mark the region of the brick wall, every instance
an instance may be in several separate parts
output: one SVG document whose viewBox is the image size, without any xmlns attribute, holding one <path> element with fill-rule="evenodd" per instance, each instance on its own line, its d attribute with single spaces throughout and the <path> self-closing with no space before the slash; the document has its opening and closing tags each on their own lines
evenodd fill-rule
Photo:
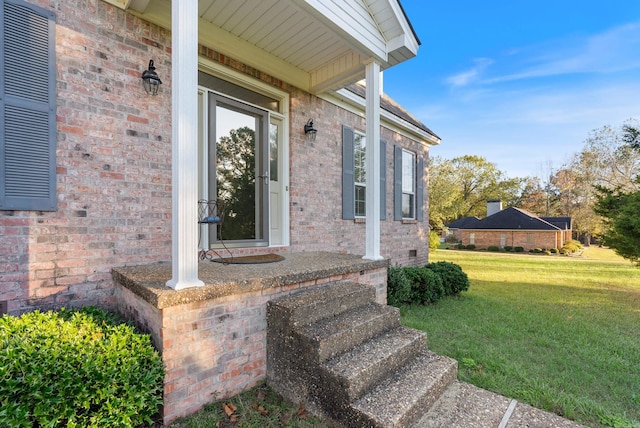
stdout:
<svg viewBox="0 0 640 428">
<path fill-rule="evenodd" d="M 341 204 L 342 186 L 342 126 L 346 125 L 361 132 L 365 132 L 365 120 L 361 117 L 320 99 L 314 99 L 312 103 L 307 103 L 308 94 L 296 90 L 292 93 L 291 120 L 291 176 L 290 180 L 291 214 L 291 250 L 336 251 L 365 254 L 365 223 L 363 219 L 343 220 Z M 381 252 L 383 257 L 391 259 L 393 264 L 414 265 L 426 263 L 428 258 L 428 221 L 418 222 L 402 222 L 393 220 L 393 147 L 397 144 L 423 157 L 426 165 L 428 158 L 428 148 L 382 127 L 381 138 L 387 142 L 385 162 L 387 175 L 386 210 L 386 220 L 381 222 Z M 308 117 L 312 117 L 318 132 L 315 142 L 307 142 L 299 129 Z M 428 218 L 428 199 L 425 194 L 424 214 Z M 424 177 L 425 193 L 427 188 L 427 173 Z M 410 256 L 410 250 L 416 250 L 416 256 Z"/>
<path fill-rule="evenodd" d="M 0 211 L 0 301 L 8 301 L 9 312 L 15 314 L 30 310 L 96 304 L 112 308 L 115 302 L 114 287 L 110 274 L 112 267 L 170 260 L 171 246 L 171 90 L 171 33 L 101 1 L 72 0 L 61 2 L 31 0 L 35 5 L 55 11 L 56 17 L 57 114 L 57 183 L 58 211 L 51 212 Z M 291 246 L 283 251 L 332 251 L 360 254 L 365 253 L 365 223 L 341 218 L 341 126 L 345 124 L 362 131 L 366 125 L 361 117 L 293 87 L 262 72 L 201 46 L 199 54 L 290 93 L 290 226 Z M 427 158 L 427 148 L 382 127 L 381 135 L 387 142 L 387 220 L 381 223 L 382 255 L 404 265 L 427 263 L 428 221 L 408 223 L 393 221 L 393 145 L 398 144 Z M 141 86 L 140 75 L 147 65 L 152 58 L 164 83 L 157 97 L 146 96 Z M 307 142 L 301 130 L 309 117 L 313 117 L 319 132 L 316 142 Z M 284 249 L 234 250 L 236 254 Z"/>
<path fill-rule="evenodd" d="M 462 244 L 467 245 L 471 243 L 470 235 L 474 233 L 474 244 L 479 248 L 486 248 L 490 246 L 496 246 L 501 247 L 501 235 L 505 235 L 506 237 L 504 246 L 523 247 L 526 251 L 537 248 L 544 249 L 561 248 L 563 244 L 561 231 L 494 231 L 472 230 L 461 230 L 459 231 Z"/>
<path fill-rule="evenodd" d="M 56 2 L 33 0 L 34 4 L 56 13 L 57 111 L 57 181 L 58 211 L 51 212 L 0 211 L 0 300 L 8 300 L 9 313 L 18 313 L 32 309 L 93 304 L 112 305 L 114 301 L 110 270 L 115 265 L 146 263 L 170 257 L 170 126 L 170 91 L 164 90 L 154 99 L 145 95 L 140 83 L 140 74 L 152 57 L 164 81 L 170 81 L 170 38 L 166 31 L 142 21 L 101 1 L 72 1 Z"/>
<path fill-rule="evenodd" d="M 119 311 L 135 321 L 150 333 L 157 348 L 161 351 L 166 370 L 164 382 L 164 423 L 168 424 L 177 418 L 191 414 L 216 398 L 222 398 L 233 395 L 253 386 L 266 378 L 266 307 L 268 300 L 303 289 L 319 287 L 326 283 L 343 281 L 358 282 L 376 286 L 376 300 L 381 303 L 386 303 L 386 268 L 378 268 L 364 272 L 332 276 L 255 292 L 240 294 L 159 309 L 120 285 L 116 286 Z"/>
</svg>

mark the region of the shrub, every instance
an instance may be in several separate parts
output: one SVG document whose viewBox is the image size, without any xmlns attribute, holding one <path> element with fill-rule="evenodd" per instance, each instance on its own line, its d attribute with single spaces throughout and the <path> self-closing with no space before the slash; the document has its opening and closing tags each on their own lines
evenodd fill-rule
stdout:
<svg viewBox="0 0 640 428">
<path fill-rule="evenodd" d="M 513 251 L 513 247 L 511 246 L 505 246 L 504 249 L 506 252 L 510 252 Z"/>
<path fill-rule="evenodd" d="M 0 317 L 0 418 L 3 426 L 128 427 L 152 423 L 151 417 L 157 413 L 162 401 L 163 365 L 160 357 L 151 344 L 149 336 L 136 333 L 130 325 L 118 322 L 116 315 L 92 307 L 83 309 L 28 313 L 18 317 L 8 316 Z"/>
<path fill-rule="evenodd" d="M 437 302 L 436 301 L 443 297 L 445 290 L 440 276 L 431 270 L 424 267 L 405 267 L 405 272 L 412 284 L 413 302 L 425 304 Z"/>
<path fill-rule="evenodd" d="M 515 248 L 514 246 L 514 252 L 524 252 L 524 248 L 520 246 L 516 246 Z"/>
<path fill-rule="evenodd" d="M 468 250 L 474 250 L 476 249 L 476 245 L 472 244 L 469 244 L 468 246 L 467 244 L 465 248 Z"/>
<path fill-rule="evenodd" d="M 560 251 L 562 255 L 563 254 L 575 253 L 580 251 L 584 248 L 583 246 L 579 241 L 575 240 L 568 240 L 563 246 Z"/>
<path fill-rule="evenodd" d="M 427 264 L 427 268 L 438 274 L 440 276 L 446 295 L 454 295 L 458 294 L 462 291 L 468 290 L 469 286 L 469 280 L 467 275 L 463 271 L 459 265 L 450 262 L 442 261 Z"/>
<path fill-rule="evenodd" d="M 492 245 L 487 247 L 488 251 L 497 252 L 501 251 L 500 250 L 500 248 L 498 246 Z"/>
<path fill-rule="evenodd" d="M 440 237 L 438 233 L 434 231 L 430 231 L 429 234 L 429 249 L 432 250 L 436 250 L 439 248 L 440 244 Z"/>
<path fill-rule="evenodd" d="M 556 254 L 560 251 L 556 248 L 552 248 L 549 251 L 551 252 L 549 253 Z"/>
<path fill-rule="evenodd" d="M 413 299 L 412 281 L 407 276 L 404 268 L 397 266 L 388 268 L 387 289 L 387 300 L 389 305 L 400 307 L 401 305 L 411 303 Z"/>
<path fill-rule="evenodd" d="M 461 244 L 457 244 L 456 247 L 457 249 L 461 250 L 466 248 L 466 246 L 465 245 L 460 243 Z"/>
</svg>

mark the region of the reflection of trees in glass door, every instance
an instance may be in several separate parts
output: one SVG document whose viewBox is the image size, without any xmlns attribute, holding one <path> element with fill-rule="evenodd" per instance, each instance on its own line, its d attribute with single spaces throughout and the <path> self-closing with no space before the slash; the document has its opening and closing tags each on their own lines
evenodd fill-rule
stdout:
<svg viewBox="0 0 640 428">
<path fill-rule="evenodd" d="M 224 241 L 242 241 L 246 244 L 252 243 L 265 246 L 268 242 L 268 215 L 265 198 L 268 193 L 269 178 L 268 171 L 268 114 L 264 111 L 218 95 L 209 94 L 209 198 L 223 201 L 225 208 L 224 224 L 217 229 L 217 233 L 211 230 L 209 242 Z"/>
</svg>

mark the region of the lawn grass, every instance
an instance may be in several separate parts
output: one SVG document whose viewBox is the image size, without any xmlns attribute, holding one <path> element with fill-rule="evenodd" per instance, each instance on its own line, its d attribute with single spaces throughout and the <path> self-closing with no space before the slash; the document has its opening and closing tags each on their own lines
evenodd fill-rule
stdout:
<svg viewBox="0 0 640 428">
<path fill-rule="evenodd" d="M 429 338 L 429 348 L 437 353 L 450 356 L 459 361 L 459 379 L 556 413 L 590 426 L 640 427 L 640 270 L 606 249 L 589 248 L 579 257 L 493 253 L 470 251 L 438 250 L 430 254 L 430 261 L 449 261 L 460 265 L 469 277 L 472 287 L 460 297 L 447 298 L 432 306 L 413 306 L 402 308 L 402 320 L 405 325 L 426 331 Z"/>
</svg>

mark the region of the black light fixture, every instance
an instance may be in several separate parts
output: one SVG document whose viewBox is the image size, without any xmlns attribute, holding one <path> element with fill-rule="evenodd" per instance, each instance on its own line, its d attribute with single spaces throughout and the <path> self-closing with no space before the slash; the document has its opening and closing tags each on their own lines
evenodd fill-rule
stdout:
<svg viewBox="0 0 640 428">
<path fill-rule="evenodd" d="M 150 59 L 148 69 L 142 73 L 143 86 L 148 95 L 157 95 L 160 86 L 162 82 L 155 71 L 154 61 Z"/>
<path fill-rule="evenodd" d="M 317 132 L 317 129 L 315 128 L 313 123 L 313 119 L 309 119 L 305 125 L 304 126 L 304 131 L 308 141 L 315 141 Z"/>
</svg>

